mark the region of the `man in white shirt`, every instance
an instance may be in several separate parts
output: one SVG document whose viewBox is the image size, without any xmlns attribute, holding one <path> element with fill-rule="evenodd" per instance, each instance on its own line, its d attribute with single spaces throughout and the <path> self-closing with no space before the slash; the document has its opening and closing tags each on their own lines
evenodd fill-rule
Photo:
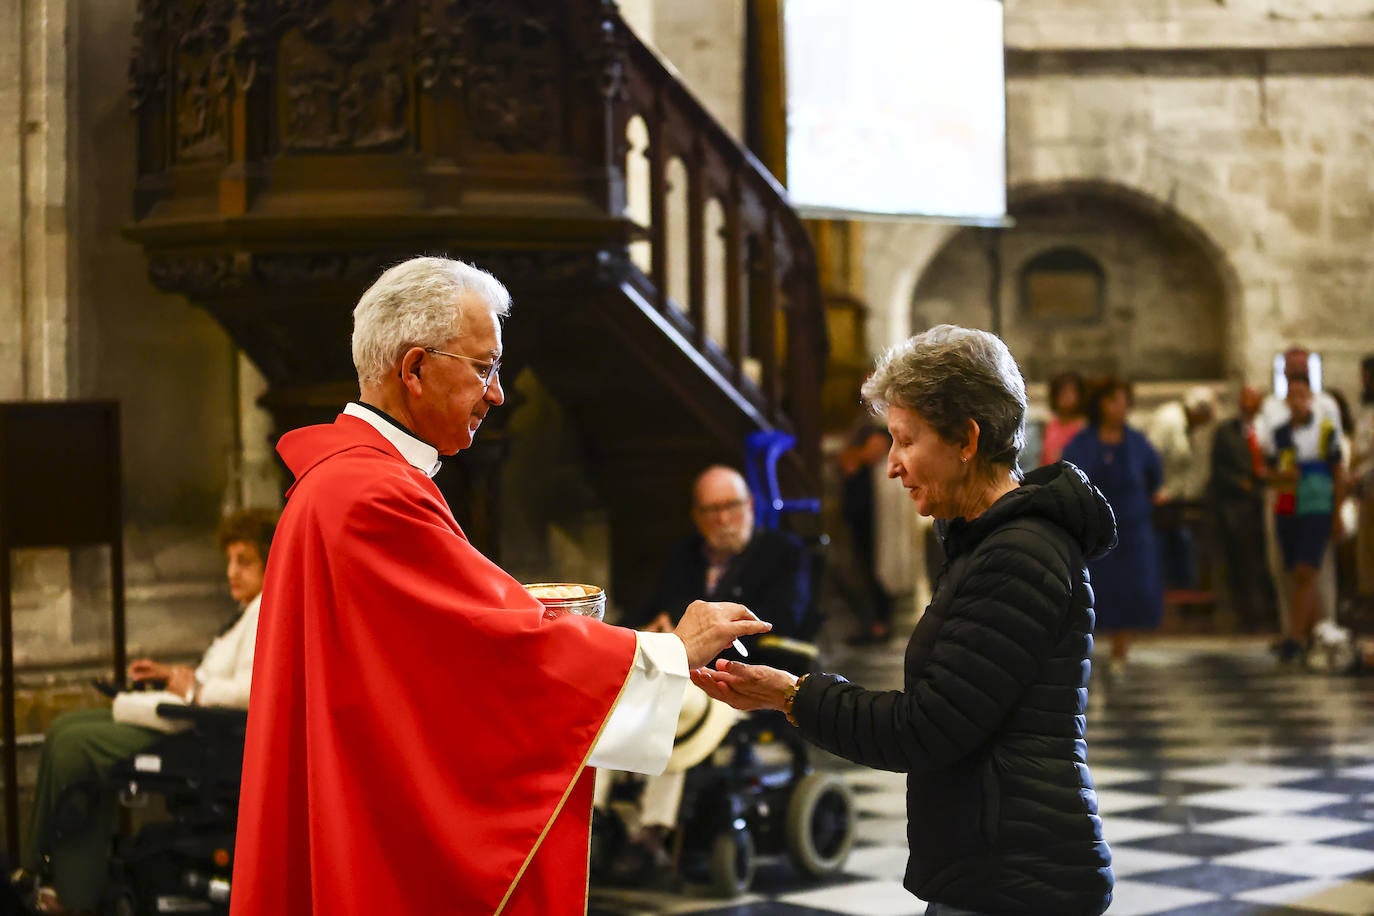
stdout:
<svg viewBox="0 0 1374 916">
<path fill-rule="evenodd" d="M 54 720 L 45 738 L 21 874 L 15 877 L 26 885 L 41 877 L 51 884 L 31 889 L 39 913 L 75 913 L 95 910 L 104 886 L 109 857 L 108 843 L 114 821 L 114 797 L 101 798 L 98 809 L 84 813 L 58 810 L 64 789 L 81 781 L 101 781 L 113 765 L 146 748 L 160 732 L 114 719 L 109 706 L 66 713 Z M 218 533 L 218 544 L 227 557 L 227 578 L 232 597 L 240 606 L 240 612 L 206 650 L 198 667 L 162 664 L 146 658 L 133 661 L 127 674 L 134 685 L 162 686 L 189 704 L 247 709 L 255 646 L 259 603 L 268 551 L 276 525 L 276 512 L 250 508 L 223 518 Z"/>
</svg>

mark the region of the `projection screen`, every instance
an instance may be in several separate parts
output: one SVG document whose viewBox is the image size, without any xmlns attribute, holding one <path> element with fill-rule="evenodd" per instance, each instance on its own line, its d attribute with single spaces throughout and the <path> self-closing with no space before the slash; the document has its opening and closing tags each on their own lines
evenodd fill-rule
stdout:
<svg viewBox="0 0 1374 916">
<path fill-rule="evenodd" d="M 787 186 L 794 205 L 805 215 L 876 215 L 933 217 L 982 224 L 1002 223 L 1006 209 L 1003 7 L 1000 0 L 786 0 L 784 7 L 787 96 Z"/>
</svg>

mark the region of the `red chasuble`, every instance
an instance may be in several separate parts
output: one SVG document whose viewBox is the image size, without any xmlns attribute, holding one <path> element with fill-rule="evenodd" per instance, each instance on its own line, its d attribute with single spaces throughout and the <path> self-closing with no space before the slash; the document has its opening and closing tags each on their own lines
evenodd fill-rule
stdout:
<svg viewBox="0 0 1374 916">
<path fill-rule="evenodd" d="M 556 916 L 585 913 L 592 773 L 586 759 L 628 679 L 637 646 L 633 632 L 573 615 L 547 620 L 535 598 L 469 544 L 434 484 L 363 420 L 341 414 L 334 424 L 304 428 L 284 435 L 277 448 L 296 478 L 275 537 L 266 573 L 253 677 L 232 890 L 232 916 L 493 914 Z"/>
</svg>

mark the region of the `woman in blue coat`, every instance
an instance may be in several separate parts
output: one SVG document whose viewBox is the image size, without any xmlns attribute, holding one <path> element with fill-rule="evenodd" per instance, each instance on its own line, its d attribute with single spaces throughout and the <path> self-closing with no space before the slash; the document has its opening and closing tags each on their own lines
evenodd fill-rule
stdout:
<svg viewBox="0 0 1374 916">
<path fill-rule="evenodd" d="M 1065 448 L 1062 458 L 1082 469 L 1110 504 L 1116 519 L 1118 544 L 1115 550 L 1088 564 L 1096 597 L 1096 632 L 1111 636 L 1111 669 L 1119 669 L 1126 663 L 1131 632 L 1158 628 L 1163 611 L 1163 586 L 1151 516 L 1156 494 L 1162 482 L 1162 467 L 1159 455 L 1141 432 L 1125 424 L 1133 399 L 1129 383 L 1113 376 L 1098 384 L 1088 401 L 1088 426 L 1078 433 Z"/>
</svg>

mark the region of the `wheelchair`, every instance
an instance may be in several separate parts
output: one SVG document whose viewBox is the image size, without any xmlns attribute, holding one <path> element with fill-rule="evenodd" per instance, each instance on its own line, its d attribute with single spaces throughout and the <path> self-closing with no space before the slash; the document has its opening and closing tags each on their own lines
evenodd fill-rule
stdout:
<svg viewBox="0 0 1374 916">
<path fill-rule="evenodd" d="M 116 838 L 100 913 L 104 916 L 150 916 L 167 913 L 227 915 L 247 713 L 242 710 L 160 704 L 156 710 L 163 718 L 187 723 L 187 730 L 159 737 L 153 744 L 114 767 L 107 779 L 98 784 L 80 784 L 69 787 L 63 794 L 111 792 L 124 809 L 146 808 L 154 798 L 162 799 L 168 819 L 145 822 L 134 834 Z"/>
<path fill-rule="evenodd" d="M 751 888 L 760 860 L 786 858 L 804 877 L 821 878 L 838 872 L 846 862 L 855 837 L 857 816 L 851 792 L 839 774 L 816 769 L 810 760 L 810 748 L 780 712 L 755 711 L 736 723 L 712 755 L 687 772 L 672 851 L 677 874 L 685 880 L 704 881 L 716 896 L 733 899 Z M 628 774 L 613 786 L 610 805 L 596 809 L 593 816 L 590 865 L 593 882 L 608 885 L 614 864 L 629 847 L 630 839 L 622 809 L 635 803 L 643 781 Z M 811 645 L 781 638 L 770 645 L 767 636 L 760 640 L 757 662 L 802 673 L 815 669 L 816 651 Z"/>
<path fill-rule="evenodd" d="M 756 711 L 735 723 L 711 757 L 687 771 L 672 852 L 678 874 L 686 878 L 704 878 L 717 896 L 731 898 L 745 893 L 752 884 L 759 860 L 786 856 L 803 875 L 819 879 L 842 869 L 854 841 L 857 817 L 852 794 L 840 775 L 813 767 L 809 746 L 779 712 Z M 782 456 L 797 443 L 793 435 L 778 431 L 761 431 L 745 438 L 745 474 L 760 529 L 779 529 L 785 515 L 802 517 L 802 529 L 819 527 L 820 500 L 813 498 L 784 499 L 782 495 L 777 466 Z M 747 662 L 803 674 L 819 672 L 819 652 L 813 641 L 820 627 L 818 594 L 829 537 L 817 531 L 801 535 L 808 552 L 811 600 L 792 638 L 769 634 L 759 637 Z M 625 774 L 612 788 L 610 804 L 593 810 L 590 869 L 593 882 L 611 885 L 614 866 L 631 844 L 624 810 L 636 807 L 643 779 Z"/>
</svg>

